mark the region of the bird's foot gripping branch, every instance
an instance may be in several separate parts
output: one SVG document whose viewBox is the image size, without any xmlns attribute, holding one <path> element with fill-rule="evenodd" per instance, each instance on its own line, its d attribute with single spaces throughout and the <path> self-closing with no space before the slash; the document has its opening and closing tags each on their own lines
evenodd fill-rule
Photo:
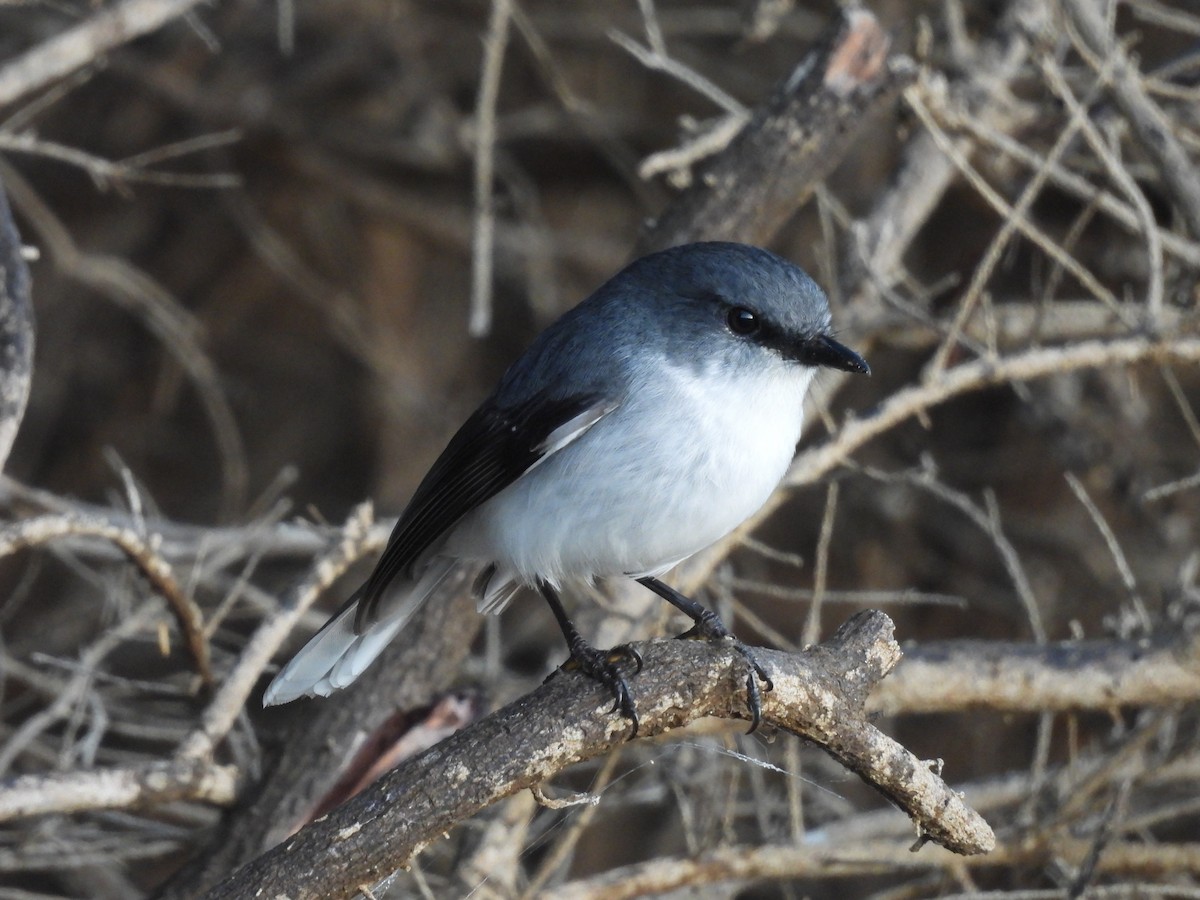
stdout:
<svg viewBox="0 0 1200 900">
<path fill-rule="evenodd" d="M 242 897 L 251 889 L 264 896 L 315 897 L 345 896 L 407 864 L 420 849 L 489 804 L 549 779 L 571 765 L 602 755 L 625 741 L 630 722 L 612 707 L 611 696 L 589 678 L 553 678 L 537 689 L 400 766 L 352 800 L 245 867 L 211 893 L 210 897 Z M 889 673 L 902 656 L 888 615 L 868 610 L 851 618 L 829 640 L 798 655 L 756 648 L 756 655 L 770 671 L 775 689 L 763 696 L 762 722 L 819 745 L 910 816 L 921 838 L 965 855 L 989 852 L 996 842 L 990 828 L 931 767 L 873 726 L 865 717 L 864 704 L 871 687 Z M 657 641 L 636 645 L 645 666 L 628 680 L 639 710 L 641 736 L 650 738 L 707 717 L 746 719 L 744 659 L 728 644 L 690 641 Z"/>
</svg>

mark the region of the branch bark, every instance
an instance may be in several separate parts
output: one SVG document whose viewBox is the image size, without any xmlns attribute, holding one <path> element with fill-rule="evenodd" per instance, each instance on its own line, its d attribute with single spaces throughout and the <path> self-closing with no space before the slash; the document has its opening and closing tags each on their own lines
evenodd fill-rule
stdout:
<svg viewBox="0 0 1200 900">
<path fill-rule="evenodd" d="M 887 58 L 890 41 L 874 16 L 862 9 L 845 9 L 840 20 L 797 65 L 723 152 L 702 165 L 695 180 L 648 229 L 639 242 L 638 254 L 696 240 L 734 240 L 753 243 L 767 243 L 794 212 L 807 201 L 816 185 L 842 160 L 868 114 L 895 98 L 916 76 L 916 69 L 906 57 Z"/>
<path fill-rule="evenodd" d="M 429 703 L 430 698 L 447 689 L 458 672 L 481 622 L 469 591 L 459 588 L 442 600 L 427 603 L 378 660 L 354 685 L 339 694 L 336 700 L 310 704 L 298 710 L 291 723 L 277 739 L 280 749 L 276 762 L 244 804 L 233 810 L 211 844 L 160 891 L 159 900 L 178 900 L 195 897 L 290 833 L 342 776 L 343 767 L 363 741 L 397 710 L 413 710 Z"/>
<path fill-rule="evenodd" d="M 1200 179 L 1194 165 L 1173 131 L 1172 124 L 1146 91 L 1141 74 L 1109 30 L 1098 4 L 1089 0 L 1060 0 L 1062 9 L 1079 38 L 1077 45 L 1093 67 L 1112 66 L 1112 77 L 1106 87 L 1129 123 L 1137 139 L 1160 173 L 1167 189 L 1164 194 L 1175 202 L 1193 237 L 1200 238 Z"/>
<path fill-rule="evenodd" d="M 0 471 L 4 467 L 25 411 L 31 385 L 34 341 L 34 327 L 30 274 L 22 253 L 21 239 L 13 220 L 4 186 L 0 181 Z"/>
<path fill-rule="evenodd" d="M 1200 700 L 1200 634 L 1183 629 L 1181 633 L 1164 634 L 1148 641 L 1118 640 L 1067 641 L 1040 645 L 1012 642 L 954 641 L 925 644 L 911 649 L 891 677 L 871 696 L 867 709 L 886 715 L 943 712 L 975 708 L 1034 713 L 1090 709 L 1109 710 L 1129 706 L 1167 706 Z"/>
<path fill-rule="evenodd" d="M 167 602 L 176 618 L 182 636 L 204 685 L 211 686 L 213 681 L 208 642 L 204 634 L 204 625 L 201 611 L 179 582 L 170 563 L 157 551 L 156 536 L 143 534 L 131 528 L 115 526 L 105 518 L 67 515 L 48 515 L 18 522 L 0 531 L 0 558 L 22 549 L 39 546 L 70 536 L 101 539 L 112 543 L 132 562 Z"/>
<path fill-rule="evenodd" d="M 216 765 L 197 760 L 178 760 L 91 771 L 80 771 L 42 775 L 24 775 L 5 781 L 0 792 L 0 822 L 38 815 L 107 809 L 129 809 L 144 808 L 183 799 L 228 805 L 236 799 L 239 778 L 236 767 Z"/>
<path fill-rule="evenodd" d="M 110 50 L 139 36 L 155 30 L 167 22 L 184 14 L 199 4 L 199 0 L 126 0 L 116 6 L 104 9 L 79 24 L 60 33 L 27 51 L 0 69 L 0 107 L 8 104 L 61 78 L 82 67 L 94 64 Z"/>
<path fill-rule="evenodd" d="M 247 866 L 206 896 L 213 898 L 272 896 L 307 898 L 347 896 L 405 865 L 424 847 L 454 825 L 501 798 L 543 782 L 569 766 L 611 751 L 628 735 L 629 722 L 610 708 L 610 699 L 585 678 L 559 674 L 538 689 L 394 770 L 360 795 Z M 774 678 L 775 690 L 763 696 L 764 720 L 818 744 L 912 816 L 923 836 L 964 855 L 989 851 L 995 844 L 991 829 L 926 764 L 874 728 L 862 714 L 868 690 L 891 670 L 900 657 L 889 617 L 872 610 L 852 618 L 827 642 L 799 655 L 755 650 Z M 630 679 L 641 718 L 641 734 L 648 738 L 704 717 L 747 718 L 744 660 L 728 646 L 686 641 L 667 641 L 638 645 L 646 666 Z"/>
<path fill-rule="evenodd" d="M 869 111 L 891 100 L 915 75 L 907 59 L 886 61 L 888 41 L 874 17 L 862 10 L 848 12 L 822 43 L 802 61 L 723 153 L 711 160 L 695 188 L 681 195 L 644 238 L 648 246 L 664 246 L 705 237 L 765 242 L 808 197 L 813 187 L 846 152 L 858 121 Z M 403 647 L 396 646 L 365 677 L 389 687 L 390 700 L 381 700 L 379 688 L 351 692 L 338 704 L 326 704 L 304 732 L 295 736 L 297 750 L 288 754 L 264 790 L 263 797 L 237 818 L 236 838 L 215 849 L 202 877 L 192 869 L 172 885 L 192 884 L 192 890 L 180 888 L 179 896 L 186 896 L 222 870 L 218 858 L 228 865 L 244 862 L 266 835 L 267 823 L 279 821 L 281 807 L 290 810 L 285 819 L 319 792 L 317 778 L 302 776 L 303 789 L 287 783 L 299 773 L 321 772 L 346 754 L 347 737 L 369 730 L 397 709 L 395 671 L 414 672 Z M 476 618 L 468 610 L 451 631 L 428 635 L 423 646 L 439 648 L 438 666 L 454 656 L 445 634 L 457 634 L 460 647 L 470 640 L 461 636 L 479 626 Z M 338 748 L 334 755 L 314 751 L 324 743 Z M 429 699 L 415 694 L 404 699 L 415 706 Z M 397 642 L 412 649 L 403 638 Z"/>
<path fill-rule="evenodd" d="M 538 897 L 553 896 L 554 900 L 624 900 L 737 880 L 828 878 L 834 877 L 859 878 L 868 876 L 943 870 L 949 875 L 959 873 L 965 868 L 983 870 L 1018 865 L 1044 865 L 1051 860 L 1078 867 L 1094 852 L 1095 842 L 1054 834 L 1045 840 L 1000 847 L 992 853 L 966 860 L 935 849 L 915 857 L 905 846 L 886 840 L 861 841 L 841 846 L 799 844 L 723 847 L 695 858 L 663 858 L 610 871 L 594 877 L 568 883 Z M 1110 844 L 1097 862 L 1096 871 L 1105 874 L 1150 878 L 1200 872 L 1200 844 L 1147 844 L 1131 842 Z"/>
</svg>

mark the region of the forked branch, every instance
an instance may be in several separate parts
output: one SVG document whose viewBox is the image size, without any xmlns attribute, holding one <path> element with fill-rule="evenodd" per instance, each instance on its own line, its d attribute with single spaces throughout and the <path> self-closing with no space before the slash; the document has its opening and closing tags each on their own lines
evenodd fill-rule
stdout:
<svg viewBox="0 0 1200 900">
<path fill-rule="evenodd" d="M 608 753 L 627 738 L 629 724 L 589 679 L 560 674 L 533 692 L 402 765 L 338 809 L 243 868 L 207 896 L 214 898 L 273 896 L 307 898 L 348 896 L 409 863 L 423 847 L 483 808 L 518 791 L 538 785 L 571 765 Z M 962 854 L 986 853 L 995 845 L 992 830 L 929 766 L 870 724 L 862 711 L 869 689 L 892 669 L 901 656 L 890 618 L 876 610 L 855 615 L 828 641 L 800 654 L 755 650 L 772 674 L 775 690 L 763 696 L 764 721 L 815 742 L 899 806 L 914 820 L 921 836 Z M 730 648 L 701 642 L 665 641 L 637 645 L 646 665 L 630 682 L 638 705 L 642 736 L 651 737 L 706 717 L 746 719 L 744 660 Z"/>
</svg>

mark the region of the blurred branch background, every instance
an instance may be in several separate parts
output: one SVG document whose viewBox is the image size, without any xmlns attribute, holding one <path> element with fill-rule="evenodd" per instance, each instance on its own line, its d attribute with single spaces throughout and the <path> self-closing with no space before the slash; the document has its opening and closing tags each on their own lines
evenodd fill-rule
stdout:
<svg viewBox="0 0 1200 900">
<path fill-rule="evenodd" d="M 454 589 L 345 700 L 260 712 L 257 700 L 275 644 L 294 649 L 341 600 L 443 443 L 530 338 L 647 244 L 682 191 L 720 191 L 721 154 L 839 13 L 835 3 L 558 2 L 554 1 L 0 3 L 0 177 L 29 253 L 38 330 L 32 393 L 1 484 L 0 769 L 0 893 L 20 897 L 188 896 L 343 796 L 388 745 L 401 757 L 535 686 L 563 656 L 553 622 L 532 598 L 483 623 Z M 928 847 L 913 855 L 910 823 L 821 753 L 723 722 L 628 745 L 533 795 L 520 793 L 455 830 L 391 881 L 393 896 L 633 896 L 700 886 L 705 896 L 926 897 L 989 891 L 1034 896 L 1200 896 L 1200 587 L 1200 166 L 1200 15 L 1189 0 L 878 0 L 866 4 L 915 73 L 900 98 L 875 107 L 802 193 L 812 198 L 771 232 L 770 246 L 806 267 L 828 291 L 841 337 L 870 358 L 871 380 L 822 380 L 789 488 L 755 525 L 683 567 L 676 581 L 718 605 L 746 641 L 793 649 L 818 640 L 863 606 L 886 608 L 910 656 L 880 688 L 880 727 L 942 769 L 998 831 L 998 851 L 964 861 Z M 667 609 L 615 595 L 588 609 L 586 630 L 601 644 L 680 631 Z M 581 790 L 599 796 L 596 806 L 546 802 Z M 346 718 L 362 696 L 378 721 Z M 323 750 L 301 738 L 340 735 Z"/>
</svg>

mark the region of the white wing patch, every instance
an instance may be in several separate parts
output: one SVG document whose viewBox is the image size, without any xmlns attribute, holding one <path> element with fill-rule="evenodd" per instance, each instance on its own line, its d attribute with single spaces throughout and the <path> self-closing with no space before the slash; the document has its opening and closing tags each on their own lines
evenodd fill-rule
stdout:
<svg viewBox="0 0 1200 900">
<path fill-rule="evenodd" d="M 598 422 L 621 405 L 619 400 L 609 400 L 592 406 L 563 423 L 548 434 L 534 449 L 543 455 L 523 473 L 522 477 L 550 458 L 553 454 L 567 446 L 582 436 Z"/>
<path fill-rule="evenodd" d="M 580 438 L 602 419 L 620 406 L 620 400 L 607 400 L 591 406 L 554 429 L 534 449 L 542 456 L 520 475 L 522 479 L 556 453 Z M 479 610 L 483 613 L 497 613 L 505 608 L 524 582 L 513 568 L 493 563 L 481 573 L 475 584 Z"/>
</svg>

